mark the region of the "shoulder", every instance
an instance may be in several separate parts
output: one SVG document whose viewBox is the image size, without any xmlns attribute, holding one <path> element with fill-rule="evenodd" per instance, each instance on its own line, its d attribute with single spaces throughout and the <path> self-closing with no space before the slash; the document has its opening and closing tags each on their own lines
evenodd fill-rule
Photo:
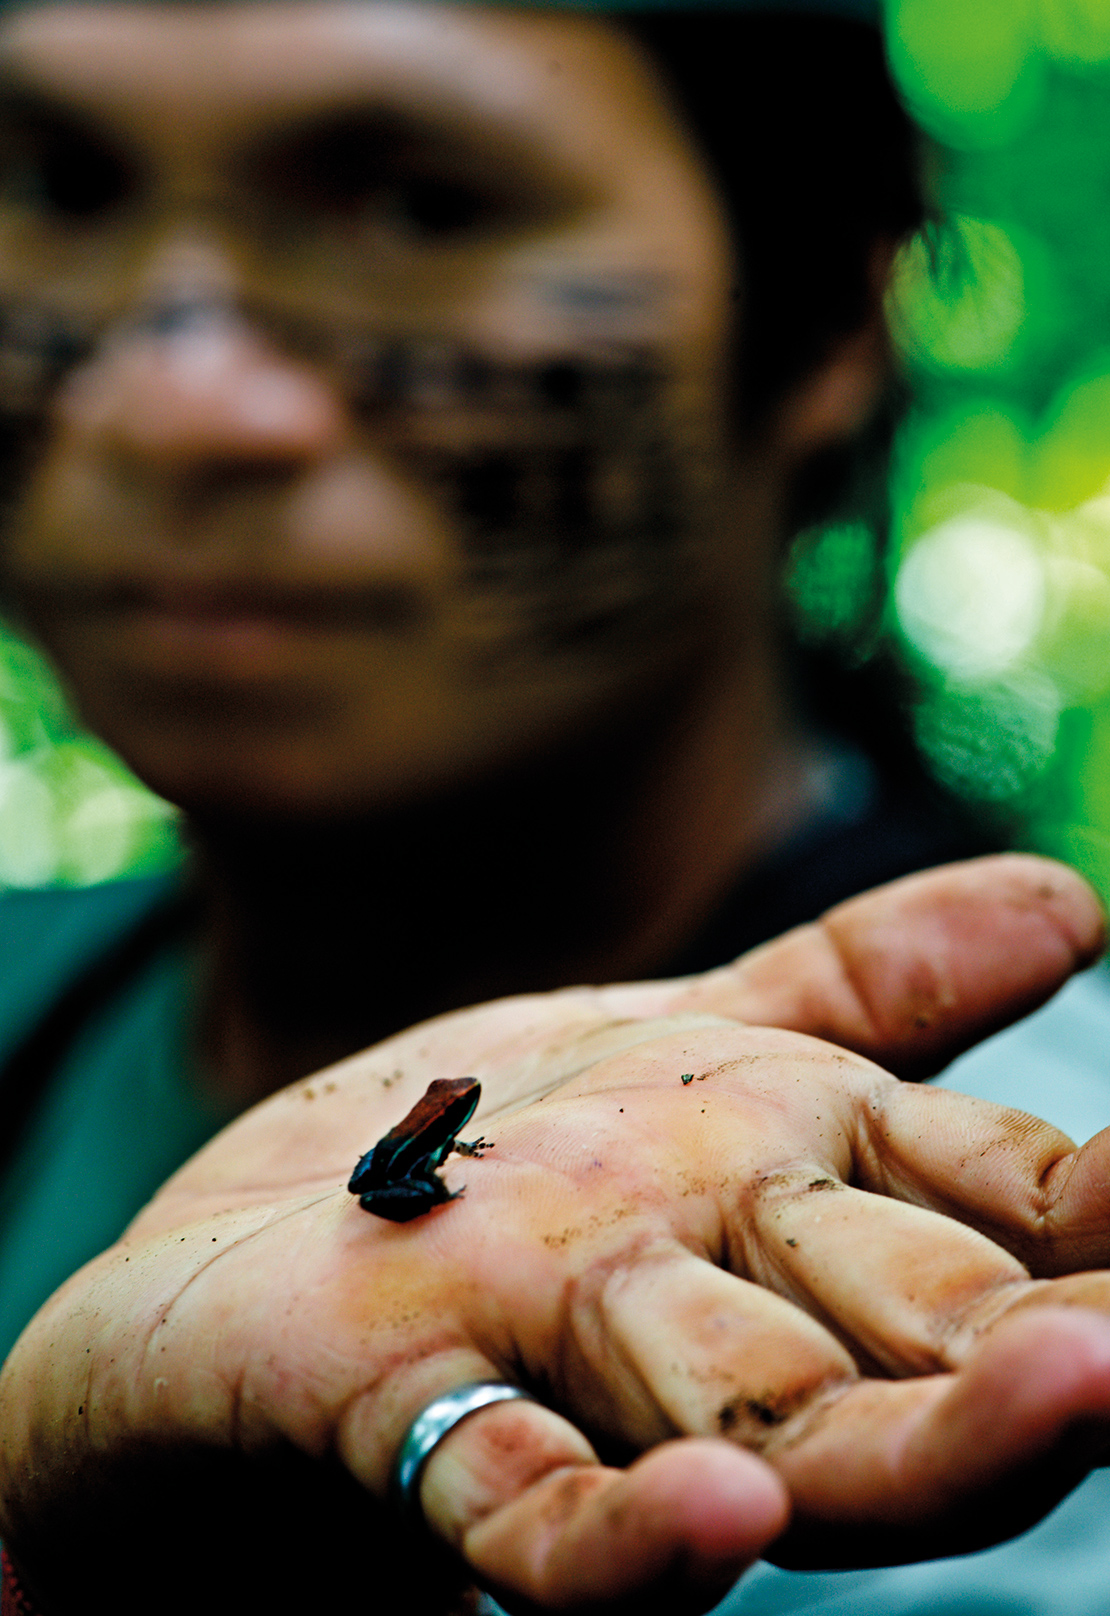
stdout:
<svg viewBox="0 0 1110 1616">
<path fill-rule="evenodd" d="M 15 890 L 0 893 L 0 1049 L 13 1047 L 62 996 L 101 961 L 106 961 L 178 897 L 182 888 L 181 876 L 173 875 L 111 882 L 87 888 Z"/>
</svg>

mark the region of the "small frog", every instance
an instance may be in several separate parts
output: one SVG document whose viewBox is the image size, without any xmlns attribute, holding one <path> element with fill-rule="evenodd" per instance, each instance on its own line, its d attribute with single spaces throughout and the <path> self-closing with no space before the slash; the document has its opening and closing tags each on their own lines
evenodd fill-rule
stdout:
<svg viewBox="0 0 1110 1616">
<path fill-rule="evenodd" d="M 482 1138 L 469 1144 L 455 1139 L 480 1102 L 481 1085 L 474 1077 L 434 1080 L 412 1110 L 358 1161 L 347 1186 L 364 1210 L 394 1222 L 407 1222 L 462 1194 L 462 1190 L 451 1192 L 436 1171 L 453 1149 L 463 1155 L 480 1157 L 483 1150 L 492 1147 Z"/>
</svg>

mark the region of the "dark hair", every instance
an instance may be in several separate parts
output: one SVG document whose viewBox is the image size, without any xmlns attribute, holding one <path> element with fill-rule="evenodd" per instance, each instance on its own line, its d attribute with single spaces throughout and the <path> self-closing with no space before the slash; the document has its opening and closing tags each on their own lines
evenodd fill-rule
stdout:
<svg viewBox="0 0 1110 1616">
<path fill-rule="evenodd" d="M 621 19 L 659 62 L 709 163 L 741 247 L 744 319 L 737 398 L 746 420 L 758 423 L 839 337 L 863 323 L 876 295 L 869 262 L 877 239 L 900 240 L 923 221 L 916 134 L 892 87 L 878 29 L 844 18 L 799 14 L 749 14 L 706 10 L 641 14 Z"/>
<path fill-rule="evenodd" d="M 927 212 L 921 185 L 921 141 L 892 84 L 879 28 L 851 18 L 780 10 L 771 13 L 707 10 L 633 13 L 622 20 L 657 61 L 710 167 L 739 246 L 742 320 L 733 369 L 737 423 L 756 431 L 772 417 L 775 408 L 844 336 L 863 325 L 883 291 L 874 280 L 873 252 L 879 242 L 897 244 L 925 222 Z M 862 517 L 873 527 L 881 550 L 888 525 L 887 477 L 891 442 L 907 401 L 904 385 L 892 369 L 887 395 L 858 439 L 817 452 L 797 478 L 786 517 L 791 534 L 838 516 Z M 881 612 L 882 582 L 877 555 L 872 616 Z"/>
<path fill-rule="evenodd" d="M 743 318 L 734 372 L 739 423 L 757 431 L 777 405 L 841 338 L 864 323 L 882 290 L 873 284 L 872 253 L 877 241 L 898 242 L 925 223 L 919 137 L 894 92 L 878 29 L 844 17 L 706 11 L 639 14 L 621 19 L 658 62 L 709 164 L 739 245 Z M 787 516 L 792 534 L 837 516 L 864 517 L 875 538 L 853 645 L 802 645 L 788 635 L 796 697 L 817 727 L 845 733 L 883 762 L 888 776 L 925 817 L 948 827 L 961 854 L 993 844 L 952 799 L 925 776 L 904 718 L 914 688 L 906 670 L 883 642 L 881 624 L 887 592 L 883 556 L 889 522 L 887 479 L 890 444 L 907 396 L 895 374 L 886 400 L 859 440 L 820 452 L 802 473 Z"/>
</svg>

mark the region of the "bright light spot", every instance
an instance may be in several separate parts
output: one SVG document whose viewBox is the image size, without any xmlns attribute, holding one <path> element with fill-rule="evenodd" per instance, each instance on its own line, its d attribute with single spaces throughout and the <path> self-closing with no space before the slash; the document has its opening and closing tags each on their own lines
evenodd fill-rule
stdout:
<svg viewBox="0 0 1110 1616">
<path fill-rule="evenodd" d="M 918 236 L 900 256 L 888 306 L 897 340 L 910 357 L 939 369 L 974 370 L 997 366 L 1007 359 L 1027 320 L 1025 274 L 1021 257 L 1009 233 L 998 224 L 966 215 L 953 215 L 946 225 L 945 240 L 935 262 L 927 244 Z"/>
<path fill-rule="evenodd" d="M 53 796 L 30 762 L 0 763 L 0 885 L 27 887 L 47 884 L 56 878 L 59 852 Z"/>
<path fill-rule="evenodd" d="M 57 745 L 51 756 L 50 783 L 54 796 L 59 845 L 59 867 L 56 879 L 66 884 L 83 885 L 119 877 L 161 851 L 166 863 L 172 846 L 173 810 L 126 775 L 115 760 L 95 743 L 80 738 Z"/>
<path fill-rule="evenodd" d="M 1104 350 L 1095 357 L 1092 372 L 1061 387 L 1035 448 L 1030 462 L 1030 497 L 1038 506 L 1067 511 L 1099 494 L 1106 485 L 1110 466 L 1110 356 Z"/>
<path fill-rule="evenodd" d="M 1093 65 L 1110 58 L 1110 11 L 1105 0 L 1039 0 L 1040 25 L 1044 42 L 1051 54 L 1065 63 L 1078 66 Z"/>
<path fill-rule="evenodd" d="M 1089 702 L 1110 688 L 1110 582 L 1102 568 L 1070 555 L 1054 554 L 1046 557 L 1046 572 L 1049 589 L 1049 633 L 1041 635 L 1039 658 L 1058 686 L 1063 686 L 1072 702 Z M 1060 525 L 1067 536 L 1067 524 Z"/>
<path fill-rule="evenodd" d="M 126 871 L 136 840 L 136 822 L 146 806 L 139 792 L 114 785 L 108 785 L 84 799 L 66 821 L 64 829 L 69 878 L 81 884 L 89 884 L 116 878 Z"/>
<path fill-rule="evenodd" d="M 1042 93 L 1034 44 L 1037 22 L 1031 14 L 1031 0 L 892 0 L 888 0 L 888 46 L 894 72 L 914 112 L 931 132 L 956 145 L 991 147 L 1004 143 L 1028 120 Z"/>
<path fill-rule="evenodd" d="M 993 513 L 971 512 L 952 518 L 923 535 L 902 562 L 895 584 L 895 605 L 903 633 L 921 654 L 952 678 L 972 680 L 999 676 L 1026 657 L 1041 625 L 1046 604 L 1046 580 L 1041 556 L 1031 538 Z"/>
<path fill-rule="evenodd" d="M 801 533 L 792 547 L 786 568 L 785 590 L 798 618 L 797 627 L 803 639 L 820 641 L 838 636 L 846 639 L 861 632 L 865 620 L 874 607 L 874 593 L 877 569 L 875 532 L 867 524 L 847 522 Z"/>
<path fill-rule="evenodd" d="M 1010 679 L 973 685 L 947 685 L 919 708 L 915 723 L 916 737 L 935 774 L 952 789 L 972 799 L 1000 803 L 1015 797 L 1041 776 L 1052 761 L 1057 739 L 1062 701 L 1052 680 L 1034 671 L 1023 670 Z"/>
</svg>

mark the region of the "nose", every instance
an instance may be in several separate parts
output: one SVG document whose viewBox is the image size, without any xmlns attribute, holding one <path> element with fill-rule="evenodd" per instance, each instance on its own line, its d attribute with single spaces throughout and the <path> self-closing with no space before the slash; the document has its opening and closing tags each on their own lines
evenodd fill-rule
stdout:
<svg viewBox="0 0 1110 1616">
<path fill-rule="evenodd" d="M 152 475 L 172 478 L 225 472 L 292 470 L 321 460 L 338 446 L 346 430 L 344 410 L 325 379 L 307 365 L 283 353 L 262 330 L 232 306 L 219 303 L 175 303 L 150 307 L 112 332 L 88 362 L 72 375 L 57 402 L 61 431 Z"/>
</svg>

